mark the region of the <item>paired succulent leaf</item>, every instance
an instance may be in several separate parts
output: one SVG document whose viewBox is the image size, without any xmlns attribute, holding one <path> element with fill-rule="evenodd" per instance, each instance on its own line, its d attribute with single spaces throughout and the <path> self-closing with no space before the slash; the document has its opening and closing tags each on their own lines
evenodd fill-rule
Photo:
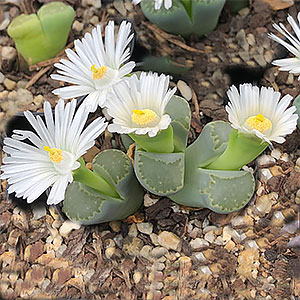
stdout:
<svg viewBox="0 0 300 300">
<path fill-rule="evenodd" d="M 160 10 L 155 10 L 153 1 L 142 1 L 141 5 L 144 15 L 153 23 L 162 29 L 168 32 L 181 35 L 187 38 L 192 32 L 200 36 L 201 36 L 214 30 L 218 22 L 219 16 L 226 0 L 173 0 L 171 9 L 166 10 L 163 6 Z"/>
<path fill-rule="evenodd" d="M 230 124 L 221 121 L 216 121 L 208 124 L 204 127 L 200 135 L 195 142 L 186 149 L 185 154 L 185 172 L 184 187 L 177 193 L 169 196 L 174 202 L 187 206 L 208 208 L 218 213 L 229 213 L 240 209 L 245 206 L 252 197 L 255 187 L 255 183 L 253 175 L 249 172 L 243 171 L 230 171 L 210 170 L 205 168 L 225 151 L 231 130 Z"/>
<path fill-rule="evenodd" d="M 79 182 L 74 182 L 69 185 L 67 189 L 65 199 L 63 205 L 63 209 L 69 219 L 80 224 L 89 225 L 122 219 L 135 212 L 142 204 L 144 192 L 135 177 L 130 159 L 121 151 L 113 149 L 103 151 L 96 156 L 93 161 L 93 171 L 104 178 L 109 183 L 114 187 L 120 196 L 119 198 L 115 198 L 102 194 L 91 188 Z"/>
<path fill-rule="evenodd" d="M 184 151 L 186 147 L 189 132 L 191 115 L 188 103 L 182 98 L 174 95 L 166 107 L 166 113 L 169 114 L 172 120 L 171 124 L 173 131 L 174 153 L 162 153 L 146 152 L 142 150 L 137 146 L 135 153 L 135 173 L 139 181 L 144 188 L 155 194 L 160 196 L 174 194 L 184 187 Z"/>
<path fill-rule="evenodd" d="M 38 11 L 37 14 L 26 15 L 22 14 L 16 17 L 12 22 L 8 28 L 8 33 L 14 40 L 18 51 L 24 58 L 29 65 L 37 63 L 54 57 L 65 47 L 72 23 L 75 16 L 75 12 L 72 7 L 61 2 L 52 2 L 42 6 Z"/>
</svg>

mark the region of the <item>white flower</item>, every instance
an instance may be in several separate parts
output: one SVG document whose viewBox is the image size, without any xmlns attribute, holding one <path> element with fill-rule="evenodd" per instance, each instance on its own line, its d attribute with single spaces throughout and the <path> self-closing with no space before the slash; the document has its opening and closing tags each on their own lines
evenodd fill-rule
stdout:
<svg viewBox="0 0 300 300">
<path fill-rule="evenodd" d="M 160 9 L 163 3 L 164 3 L 164 7 L 167 9 L 170 9 L 172 6 L 172 0 L 154 0 L 155 2 L 155 8 L 156 10 Z M 132 0 L 133 4 L 135 4 L 135 5 L 141 2 L 142 0 Z M 150 1 L 148 0 L 143 0 L 145 1 Z"/>
<path fill-rule="evenodd" d="M 147 134 L 151 137 L 155 137 L 160 130 L 167 129 L 171 122 L 171 119 L 169 115 L 165 114 L 165 109 L 167 104 L 177 89 L 168 90 L 169 82 L 169 77 L 163 74 L 159 76 L 155 73 L 148 73 L 142 72 L 139 80 L 135 74 L 127 80 L 117 84 L 114 88 L 114 94 L 111 94 L 106 104 L 108 109 L 108 114 L 113 117 L 113 124 L 109 125 L 108 129 L 110 132 L 125 133 L 125 134 L 132 133 L 139 135 L 143 135 Z"/>
<path fill-rule="evenodd" d="M 281 22 L 278 27 L 278 24 L 273 24 L 274 28 L 287 38 L 290 43 L 287 42 L 273 34 L 274 33 L 268 34 L 270 38 L 284 46 L 288 50 L 296 57 L 290 58 L 274 60 L 272 63 L 273 64 L 280 67 L 279 70 L 284 71 L 289 71 L 289 73 L 298 74 L 300 73 L 300 29 L 294 19 L 289 15 L 287 19 L 293 30 L 296 35 L 296 37 L 291 34 Z M 298 21 L 300 24 L 300 13 L 298 13 Z M 300 80 L 300 75 L 297 79 Z"/>
<path fill-rule="evenodd" d="M 240 94 L 235 86 L 231 86 L 227 93 L 230 101 L 226 108 L 229 120 L 231 123 L 233 128 L 237 129 L 241 132 L 253 134 L 265 141 L 269 143 L 272 141 L 279 143 L 283 143 L 285 141 L 284 136 L 293 132 L 296 127 L 298 115 L 293 113 L 297 110 L 294 106 L 288 107 L 292 99 L 292 96 L 286 95 L 280 100 L 281 94 L 270 88 L 262 87 L 260 90 L 257 86 L 253 86 L 250 84 L 240 85 Z"/>
<path fill-rule="evenodd" d="M 114 34 L 114 22 L 111 21 L 105 28 L 105 42 L 103 43 L 100 25 L 93 29 L 92 33 L 86 33 L 82 40 L 75 40 L 74 43 L 76 52 L 69 49 L 65 50 L 69 60 L 63 59 L 54 66 L 58 68 L 58 74 L 52 74 L 50 77 L 56 80 L 64 81 L 74 85 L 56 89 L 52 92 L 64 99 L 69 99 L 85 95 L 89 95 L 84 99 L 84 104 L 91 107 L 92 113 L 96 110 L 98 105 L 103 107 L 106 100 L 106 95 L 111 89 L 113 85 L 123 79 L 123 77 L 130 73 L 135 66 L 135 62 L 124 63 L 130 58 L 130 49 L 128 45 L 134 36 L 131 34 L 131 24 L 123 21 L 120 26 L 116 42 Z"/>
<path fill-rule="evenodd" d="M 107 123 L 104 122 L 104 118 L 98 118 L 83 130 L 88 116 L 88 108 L 81 105 L 75 114 L 76 99 L 69 103 L 64 107 L 64 102 L 61 98 L 55 109 L 55 122 L 53 119 L 52 111 L 49 102 L 44 102 L 44 111 L 46 126 L 40 116 L 34 117 L 32 113 L 28 111 L 23 113 L 34 129 L 36 133 L 29 131 L 19 130 L 15 130 L 11 138 L 8 137 L 4 139 L 3 151 L 7 154 L 3 159 L 1 179 L 7 179 L 8 185 L 8 193 L 15 192 L 17 197 L 23 197 L 29 204 L 39 197 L 48 187 L 52 186 L 50 193 L 48 197 L 47 204 L 56 204 L 64 200 L 67 184 L 73 181 L 72 171 L 78 168 L 80 164 L 77 160 L 89 149 L 95 144 L 94 139 L 105 130 Z M 30 142 L 21 142 L 26 139 Z"/>
</svg>

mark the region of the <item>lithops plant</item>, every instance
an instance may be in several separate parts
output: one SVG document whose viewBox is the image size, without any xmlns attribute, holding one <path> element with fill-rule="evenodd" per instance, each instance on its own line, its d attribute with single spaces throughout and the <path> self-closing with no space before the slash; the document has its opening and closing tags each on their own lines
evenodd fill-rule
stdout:
<svg viewBox="0 0 300 300">
<path fill-rule="evenodd" d="M 63 210 L 70 220 L 81 224 L 88 225 L 101 223 L 110 221 L 123 219 L 132 214 L 141 206 L 143 199 L 144 192 L 135 177 L 130 159 L 124 153 L 119 150 L 111 150 L 104 150 L 96 156 L 93 161 L 93 173 L 106 180 L 112 187 L 116 191 L 115 195 L 102 192 L 102 193 L 80 182 L 75 181 L 68 186 L 65 199 L 63 203 Z"/>
<path fill-rule="evenodd" d="M 29 65 L 33 64 L 55 57 L 65 47 L 72 23 L 75 16 L 75 12 L 72 7 L 61 2 L 52 2 L 42 6 L 38 11 L 37 14 L 32 14 L 28 15 L 22 14 L 16 17 L 8 27 L 8 35 L 14 39 L 18 51 L 23 57 Z"/>
<path fill-rule="evenodd" d="M 175 34 L 179 34 L 186 37 L 193 33 L 199 36 L 206 34 L 214 30 L 218 22 L 219 16 L 225 3 L 225 0 L 173 0 L 171 7 L 167 9 L 163 6 L 158 9 L 155 8 L 155 1 L 142 0 L 141 7 L 144 14 L 151 22 L 167 32 Z"/>
<path fill-rule="evenodd" d="M 240 91 L 233 85 L 227 93 L 230 101 L 226 108 L 231 124 L 219 121 L 213 122 L 206 125 L 197 140 L 185 150 L 185 175 L 184 188 L 177 193 L 168 197 L 180 204 L 197 207 L 206 207 L 218 213 L 229 213 L 245 206 L 251 198 L 254 191 L 255 183 L 253 176 L 250 172 L 240 171 L 241 167 L 250 162 L 263 152 L 273 140 L 283 144 L 285 135 L 292 133 L 296 126 L 298 117 L 295 113 L 296 107 L 288 107 L 292 97 L 288 95 L 284 96 L 279 102 L 280 94 L 271 88 L 259 88 L 250 84 L 240 85 Z"/>
<path fill-rule="evenodd" d="M 166 108 L 166 112 L 172 119 L 171 124 L 173 131 L 173 141 L 174 149 L 172 153 L 163 153 L 147 152 L 139 147 L 136 148 L 134 159 L 135 173 L 142 186 L 154 194 L 164 196 L 176 193 L 184 187 L 184 152 L 186 147 L 190 124 L 191 115 L 188 103 L 182 98 L 177 96 L 173 96 L 168 104 Z"/>
<path fill-rule="evenodd" d="M 250 172 L 242 171 L 225 171 L 206 169 L 212 162 L 224 152 L 227 146 L 231 130 L 230 124 L 222 121 L 216 121 L 208 124 L 204 127 L 200 135 L 195 142 L 186 149 L 185 154 L 185 169 L 184 188 L 175 194 L 168 196 L 175 202 L 184 205 L 194 207 L 203 207 L 208 208 L 218 213 L 228 213 L 240 209 L 248 203 L 252 196 L 254 191 L 255 185 L 254 177 Z"/>
<path fill-rule="evenodd" d="M 176 89 L 168 90 L 169 78 L 168 76 L 142 72 L 139 79 L 135 74 L 125 82 L 119 84 L 114 87 L 114 95 L 112 95 L 107 104 L 108 112 L 113 118 L 113 123 L 109 125 L 108 130 L 112 132 L 117 132 L 121 134 L 128 134 L 131 139 L 136 142 L 136 148 L 134 158 L 134 169 L 138 180 L 144 188 L 157 195 L 168 195 L 177 192 L 183 187 L 184 181 L 184 151 L 186 147 L 191 115 L 188 103 L 182 98 L 174 95 Z"/>
</svg>

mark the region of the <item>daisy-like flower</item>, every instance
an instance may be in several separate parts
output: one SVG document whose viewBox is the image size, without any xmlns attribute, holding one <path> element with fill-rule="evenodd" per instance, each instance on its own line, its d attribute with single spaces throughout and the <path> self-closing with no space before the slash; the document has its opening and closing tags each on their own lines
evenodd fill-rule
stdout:
<svg viewBox="0 0 300 300">
<path fill-rule="evenodd" d="M 253 86 L 250 84 L 240 85 L 240 93 L 235 86 L 232 86 L 227 93 L 230 101 L 226 108 L 229 120 L 234 128 L 239 130 L 239 132 L 254 134 L 265 142 L 271 143 L 271 141 L 282 143 L 285 141 L 284 136 L 293 132 L 296 127 L 298 115 L 294 113 L 297 109 L 293 106 L 288 108 L 293 96 L 286 95 L 280 100 L 281 94 L 270 88 L 262 87 L 260 90 L 257 86 Z"/>
<path fill-rule="evenodd" d="M 73 181 L 72 171 L 80 167 L 80 163 L 77 160 L 91 148 L 95 143 L 94 139 L 105 130 L 107 124 L 103 118 L 97 118 L 83 130 L 88 116 L 88 108 L 82 105 L 75 114 L 76 104 L 76 99 L 69 103 L 64 108 L 64 102 L 61 98 L 55 109 L 55 121 L 53 118 L 51 107 L 48 101 L 44 103 L 44 111 L 46 126 L 40 116 L 35 117 L 32 113 L 28 111 L 24 112 L 26 118 L 34 129 L 36 133 L 29 131 L 15 130 L 11 138 L 5 138 L 3 150 L 7 155 L 3 159 L 1 179 L 7 179 L 8 185 L 8 193 L 15 192 L 17 197 L 23 197 L 29 204 L 39 197 L 48 187 L 52 187 L 47 200 L 47 204 L 56 204 L 64 200 L 67 185 Z M 27 143 L 22 141 L 28 139 Z"/>
<path fill-rule="evenodd" d="M 172 0 L 154 0 L 155 2 L 155 8 L 156 10 L 160 9 L 163 3 L 164 3 L 164 7 L 167 9 L 170 9 L 172 6 Z M 133 4 L 139 4 L 142 0 L 132 0 Z M 143 0 L 145 1 L 150 1 L 148 0 Z"/>
<path fill-rule="evenodd" d="M 120 26 L 116 41 L 114 31 L 114 22 L 111 21 L 105 28 L 105 40 L 103 44 L 100 25 L 93 29 L 92 33 L 86 33 L 83 39 L 74 41 L 75 51 L 67 49 L 66 53 L 69 60 L 63 59 L 54 66 L 58 69 L 58 74 L 52 74 L 51 78 L 69 83 L 74 85 L 56 89 L 52 92 L 64 99 L 69 99 L 85 95 L 89 95 L 84 99 L 84 105 L 89 106 L 92 112 L 96 110 L 98 105 L 103 108 L 107 94 L 110 91 L 113 85 L 123 79 L 126 75 L 130 73 L 136 64 L 132 61 L 125 63 L 130 58 L 130 49 L 128 46 L 133 37 L 131 33 L 131 24 L 123 21 Z"/>
<path fill-rule="evenodd" d="M 278 37 L 272 33 L 268 35 L 270 38 L 279 43 L 292 53 L 296 57 L 283 59 L 274 60 L 272 63 L 273 64 L 280 67 L 279 70 L 284 71 L 289 71 L 289 73 L 298 74 L 300 73 L 300 30 L 299 26 L 290 15 L 287 18 L 287 20 L 291 26 L 296 36 L 293 36 L 286 28 L 281 22 L 278 26 L 277 24 L 273 24 L 274 28 L 280 33 L 287 38 L 288 42 Z M 300 24 L 300 13 L 298 13 L 298 21 Z M 300 75 L 297 79 L 300 80 Z"/>
<path fill-rule="evenodd" d="M 148 73 L 142 72 L 139 80 L 135 74 L 127 80 L 117 84 L 114 88 L 114 93 L 110 95 L 107 102 L 108 114 L 112 116 L 114 123 L 109 125 L 108 129 L 110 132 L 125 133 L 125 134 L 134 133 L 138 135 L 144 135 L 148 134 L 149 137 L 155 137 L 160 130 L 167 129 L 171 122 L 171 119 L 169 115 L 165 114 L 165 109 L 167 104 L 176 91 L 176 87 L 169 91 L 169 77 L 163 74 L 159 76 L 155 73 Z"/>
</svg>

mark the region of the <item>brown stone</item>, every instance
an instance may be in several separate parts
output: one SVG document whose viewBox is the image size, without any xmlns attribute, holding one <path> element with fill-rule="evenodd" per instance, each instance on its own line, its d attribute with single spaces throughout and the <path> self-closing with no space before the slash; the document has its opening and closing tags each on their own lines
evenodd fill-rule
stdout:
<svg viewBox="0 0 300 300">
<path fill-rule="evenodd" d="M 44 250 L 44 244 L 40 241 L 39 241 L 35 243 L 26 247 L 24 255 L 24 259 L 29 262 L 31 263 L 33 262 L 39 257 L 43 254 Z"/>
<path fill-rule="evenodd" d="M 57 269 L 53 274 L 53 278 L 52 276 L 53 281 L 55 281 L 58 285 L 62 285 L 66 282 L 72 277 L 72 273 L 71 269 L 61 268 L 63 269 Z"/>
</svg>

